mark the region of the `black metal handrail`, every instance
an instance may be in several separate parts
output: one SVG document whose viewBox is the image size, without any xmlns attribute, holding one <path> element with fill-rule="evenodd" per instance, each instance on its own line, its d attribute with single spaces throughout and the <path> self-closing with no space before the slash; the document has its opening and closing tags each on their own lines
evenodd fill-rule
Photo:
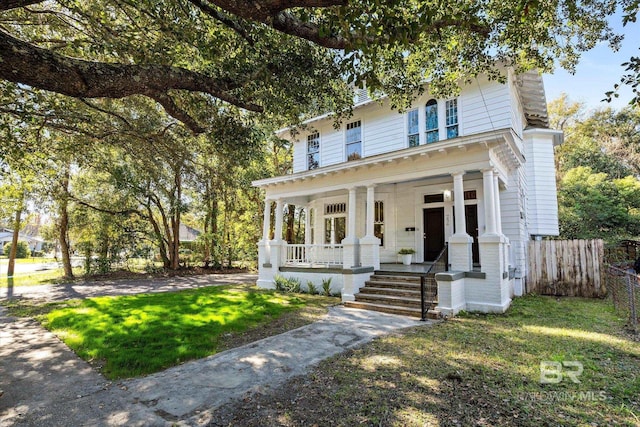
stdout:
<svg viewBox="0 0 640 427">
<path fill-rule="evenodd" d="M 421 293 L 420 291 L 421 305 L 421 321 L 426 321 L 426 314 L 427 314 L 425 293 L 426 279 L 430 273 L 441 272 L 447 271 L 448 267 L 448 245 L 446 242 L 444 246 L 434 261 L 426 272 L 420 275 L 420 285 Z"/>
</svg>

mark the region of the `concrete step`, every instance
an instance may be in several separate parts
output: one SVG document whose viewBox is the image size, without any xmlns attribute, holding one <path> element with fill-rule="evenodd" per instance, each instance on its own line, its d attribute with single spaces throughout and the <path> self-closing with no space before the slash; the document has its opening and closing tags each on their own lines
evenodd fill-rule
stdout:
<svg viewBox="0 0 640 427">
<path fill-rule="evenodd" d="M 416 287 L 408 289 L 406 288 L 382 287 L 376 287 L 372 285 L 368 285 L 359 289 L 359 295 L 382 295 L 407 297 L 412 298 L 416 298 L 420 299 L 420 289 L 419 285 Z"/>
<path fill-rule="evenodd" d="M 420 290 L 420 282 L 415 283 L 409 282 L 384 281 L 379 279 L 377 280 L 369 280 L 364 283 L 367 288 L 369 286 L 377 288 L 401 289 L 414 290 Z"/>
<path fill-rule="evenodd" d="M 344 303 L 345 307 L 357 308 L 361 309 L 377 311 L 386 313 L 403 315 L 421 318 L 421 312 L 420 308 L 416 308 L 403 306 L 397 306 L 385 304 L 378 304 L 369 302 L 357 301 L 349 301 Z"/>
<path fill-rule="evenodd" d="M 420 284 L 420 277 L 418 276 L 397 275 L 391 274 L 385 274 L 376 272 L 370 277 L 370 281 L 382 281 L 386 282 L 407 283 L 415 283 Z"/>
<path fill-rule="evenodd" d="M 385 304 L 397 306 L 413 307 L 420 309 L 421 305 L 419 296 L 416 298 L 407 297 L 403 296 L 397 296 L 373 294 L 365 294 L 359 293 L 355 295 L 356 301 L 367 302 L 377 304 Z M 434 301 L 427 301 L 427 307 L 435 303 Z"/>
</svg>

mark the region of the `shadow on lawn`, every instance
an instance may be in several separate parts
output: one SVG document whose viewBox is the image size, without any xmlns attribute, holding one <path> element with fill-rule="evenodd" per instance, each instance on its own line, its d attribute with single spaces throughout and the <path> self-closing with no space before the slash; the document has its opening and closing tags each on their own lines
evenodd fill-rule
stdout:
<svg viewBox="0 0 640 427">
<path fill-rule="evenodd" d="M 506 315 L 468 315 L 429 329 L 417 328 L 402 335 L 386 337 L 369 345 L 324 362 L 306 378 L 296 379 L 276 392 L 225 410 L 218 421 L 250 425 L 303 425 L 313 422 L 319 425 L 499 425 L 530 426 L 553 425 L 634 425 L 638 419 L 640 387 L 640 345 L 616 335 L 620 323 L 602 301 L 527 297 L 514 301 L 514 308 Z M 557 384 L 540 384 L 540 361 L 578 361 L 585 366 L 578 385 L 567 379 Z M 589 325 L 598 330 L 596 339 L 591 339 Z"/>
<path fill-rule="evenodd" d="M 44 317 L 45 326 L 57 334 L 81 357 L 100 367 L 105 375 L 110 378 L 130 377 L 155 372 L 191 359 L 199 358 L 216 353 L 221 335 L 240 332 L 276 317 L 286 311 L 302 307 L 305 303 L 302 299 L 270 292 L 244 291 L 219 287 L 213 287 L 175 293 L 150 294 L 118 297 L 100 297 L 73 302 L 72 306 L 53 310 Z"/>
</svg>

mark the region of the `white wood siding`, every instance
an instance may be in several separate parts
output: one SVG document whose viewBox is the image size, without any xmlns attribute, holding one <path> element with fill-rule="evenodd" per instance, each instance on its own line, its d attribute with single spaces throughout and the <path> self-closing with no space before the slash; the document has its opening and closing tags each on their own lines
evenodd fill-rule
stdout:
<svg viewBox="0 0 640 427">
<path fill-rule="evenodd" d="M 359 107 L 354 112 L 354 117 L 344 121 L 340 129 L 336 130 L 333 126 L 333 119 L 329 117 L 313 123 L 313 128 L 320 132 L 320 167 L 345 162 L 344 129 L 346 123 L 361 119 L 362 127 L 362 153 L 364 157 L 400 150 L 407 147 L 407 115 L 391 109 L 387 100 L 380 103 L 376 102 Z M 514 123 L 523 113 L 516 96 L 509 93 L 516 88 L 481 79 L 462 89 L 458 101 L 459 136 L 462 136 L 505 128 L 515 128 L 517 133 L 521 133 L 521 121 Z M 297 138 L 294 148 L 294 172 L 306 171 L 306 138 L 309 132 L 303 132 Z M 433 97 L 426 92 L 414 102 L 414 108 L 419 108 L 421 142 L 424 143 L 424 109 L 426 102 Z M 445 100 L 439 99 L 439 107 L 440 123 L 444 123 L 444 110 Z M 442 125 L 440 139 L 444 140 L 445 130 Z"/>
<path fill-rule="evenodd" d="M 307 169 L 306 158 L 306 141 L 308 133 L 306 133 L 294 139 L 293 146 L 293 172 L 299 172 L 303 171 Z"/>
<path fill-rule="evenodd" d="M 505 128 L 509 128 L 513 126 L 511 116 L 511 101 L 509 93 L 509 86 L 495 82 L 490 82 L 485 79 L 479 79 L 464 89 L 460 97 L 459 108 L 460 123 L 462 127 L 461 131 L 461 135 L 467 135 Z"/>
<path fill-rule="evenodd" d="M 558 220 L 558 211 L 553 150 L 553 131 L 533 129 L 524 133 L 524 142 L 526 163 L 525 163 L 528 198 L 527 207 L 528 233 L 532 235 L 559 235 Z"/>
<path fill-rule="evenodd" d="M 344 160 L 344 133 L 342 129 L 336 131 L 333 127 L 331 119 L 329 119 L 320 129 L 321 134 L 320 151 L 320 167 L 322 167 L 343 162 Z"/>
<path fill-rule="evenodd" d="M 396 110 L 391 110 L 386 103 L 381 107 L 377 104 L 372 105 L 362 114 L 366 114 L 366 119 L 363 126 L 363 156 L 367 157 L 387 152 L 399 150 L 406 147 L 406 114 L 399 114 Z"/>
</svg>

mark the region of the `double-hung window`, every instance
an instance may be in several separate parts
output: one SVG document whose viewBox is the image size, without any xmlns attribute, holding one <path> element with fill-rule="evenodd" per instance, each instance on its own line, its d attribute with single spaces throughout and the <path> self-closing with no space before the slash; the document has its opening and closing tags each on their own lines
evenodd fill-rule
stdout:
<svg viewBox="0 0 640 427">
<path fill-rule="evenodd" d="M 447 139 L 456 137 L 459 135 L 458 128 L 458 114 L 457 99 L 454 99 L 446 101 L 446 131 Z"/>
<path fill-rule="evenodd" d="M 419 146 L 419 116 L 418 111 L 419 110 L 415 109 L 408 112 L 407 116 L 408 124 L 407 122 L 408 145 L 410 147 Z"/>
<path fill-rule="evenodd" d="M 308 170 L 315 169 L 319 167 L 319 161 L 320 159 L 319 154 L 320 136 L 318 132 L 315 132 L 307 136 L 307 164 Z"/>
<path fill-rule="evenodd" d="M 346 127 L 346 155 L 347 161 L 356 160 L 362 158 L 362 132 L 361 121 L 359 120 L 354 122 L 348 123 Z"/>
<path fill-rule="evenodd" d="M 438 116 L 438 105 L 436 99 L 430 99 L 426 104 L 425 117 L 426 115 L 426 142 L 427 144 L 439 141 Z"/>
</svg>

